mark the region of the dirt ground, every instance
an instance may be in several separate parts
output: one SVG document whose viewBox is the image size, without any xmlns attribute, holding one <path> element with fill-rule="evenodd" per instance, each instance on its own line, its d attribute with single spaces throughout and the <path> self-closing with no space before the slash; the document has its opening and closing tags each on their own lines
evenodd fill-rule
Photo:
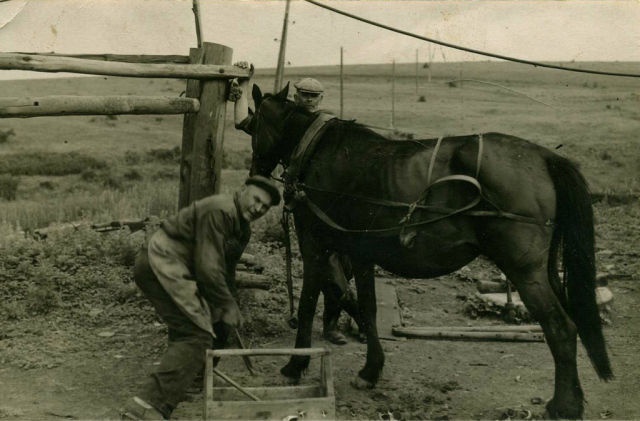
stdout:
<svg viewBox="0 0 640 421">
<path fill-rule="evenodd" d="M 552 395 L 553 369 L 551 356 L 545 343 L 485 342 L 408 339 L 384 340 L 386 363 L 381 381 L 374 390 L 354 390 L 349 383 L 364 362 L 365 346 L 352 338 L 345 346 L 331 345 L 320 339 L 320 321 L 318 317 L 314 328 L 315 346 L 327 346 L 332 350 L 337 419 L 390 419 L 389 412 L 396 419 L 513 419 L 542 416 L 544 403 Z M 118 409 L 124 400 L 131 396 L 161 355 L 165 342 L 165 327 L 156 321 L 151 309 L 141 297 L 135 296 L 124 305 L 134 307 L 133 317 L 117 306 L 101 309 L 73 309 L 87 318 L 104 317 L 109 321 L 89 329 L 85 320 L 60 316 L 7 323 L 3 323 L 0 335 L 0 418 L 16 420 L 49 419 L 95 419 L 116 418 Z M 605 332 L 616 379 L 608 383 L 600 382 L 580 346 L 578 365 L 587 401 L 585 415 L 586 419 L 638 419 L 640 415 L 638 396 L 640 369 L 636 353 L 640 332 L 640 319 L 636 310 L 640 304 L 639 276 L 640 230 L 629 228 L 637 214 L 637 202 L 614 207 L 601 203 L 596 205 L 598 241 L 598 266 L 612 275 L 608 285 L 614 295 L 614 305 Z M 504 323 L 496 317 L 469 318 L 464 312 L 465 304 L 476 293 L 476 280 L 494 279 L 499 274 L 487 261 L 477 260 L 458 272 L 431 281 L 399 280 L 394 282 L 404 321 L 409 326 L 460 326 Z M 242 291 L 247 301 L 271 303 L 252 307 L 250 330 L 243 333 L 249 347 L 288 348 L 293 345 L 294 332 L 285 327 L 287 308 L 282 289 L 276 288 L 271 291 Z M 279 357 L 255 357 L 254 362 L 262 379 L 275 384 L 284 381 L 277 371 L 286 361 Z M 198 419 L 203 416 L 203 394 L 196 394 L 174 412 L 174 419 Z M 221 361 L 220 369 L 241 380 L 249 378 L 240 361 Z M 276 266 L 280 255 L 272 253 L 264 263 Z M 318 364 L 313 359 L 308 381 L 314 381 Z M 627 231 L 626 240 L 618 235 L 621 228 Z M 261 319 L 271 324 L 260 324 Z"/>
</svg>

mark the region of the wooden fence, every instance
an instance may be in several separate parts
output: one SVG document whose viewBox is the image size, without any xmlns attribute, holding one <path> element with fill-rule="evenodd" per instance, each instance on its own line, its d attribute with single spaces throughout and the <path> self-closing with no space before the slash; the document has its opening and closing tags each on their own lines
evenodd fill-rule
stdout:
<svg viewBox="0 0 640 421">
<path fill-rule="evenodd" d="M 226 46 L 212 43 L 203 43 L 201 48 L 191 48 L 189 56 L 163 55 L 114 55 L 110 54 L 68 55 L 33 53 L 0 53 L 0 70 L 23 70 L 41 72 L 62 72 L 125 77 L 187 79 L 186 97 L 146 96 L 75 96 L 67 95 L 23 98 L 9 97 L 0 97 L 0 118 L 26 118 L 42 116 L 137 114 L 184 114 L 182 141 L 182 154 L 180 171 L 179 208 L 208 195 L 219 192 L 223 134 L 226 111 L 227 81 L 232 78 L 248 78 L 248 70 L 231 65 L 232 49 Z"/>
</svg>

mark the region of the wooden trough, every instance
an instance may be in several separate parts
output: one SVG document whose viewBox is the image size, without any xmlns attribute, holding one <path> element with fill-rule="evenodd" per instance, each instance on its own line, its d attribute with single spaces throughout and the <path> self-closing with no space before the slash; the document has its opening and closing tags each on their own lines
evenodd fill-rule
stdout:
<svg viewBox="0 0 640 421">
<path fill-rule="evenodd" d="M 335 400 L 330 353 L 328 348 L 307 348 L 305 349 L 236 349 L 208 350 L 206 354 L 204 420 L 286 420 L 290 421 L 306 419 L 319 420 L 335 420 Z M 214 367 L 214 357 L 285 356 L 300 355 L 320 358 L 320 383 L 311 385 L 244 387 Z"/>
</svg>

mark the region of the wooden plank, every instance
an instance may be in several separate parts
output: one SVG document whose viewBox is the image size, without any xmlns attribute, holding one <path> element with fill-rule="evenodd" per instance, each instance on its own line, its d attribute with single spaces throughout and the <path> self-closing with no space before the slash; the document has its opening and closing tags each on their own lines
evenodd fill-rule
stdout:
<svg viewBox="0 0 640 421">
<path fill-rule="evenodd" d="M 398 302 L 396 290 L 392 279 L 384 278 L 379 278 L 375 285 L 376 289 L 377 311 L 377 322 L 378 334 L 381 339 L 394 340 L 401 339 L 393 335 L 393 327 L 401 325 L 400 309 Z"/>
<path fill-rule="evenodd" d="M 0 98 L 0 117 L 9 118 L 17 117 L 22 118 L 45 116 L 88 115 L 156 114 L 177 114 L 194 113 L 198 111 L 200 107 L 199 100 L 192 98 L 153 96 L 82 96 L 61 95 L 57 96 L 29 97 L 25 98 L 11 97 Z"/>
<path fill-rule="evenodd" d="M 328 397 L 321 398 L 307 398 L 266 401 L 219 401 L 209 400 L 205 402 L 205 420 L 284 420 L 290 417 L 295 417 L 302 420 L 335 420 L 335 399 Z"/>
<path fill-rule="evenodd" d="M 243 388 L 263 401 L 272 400 L 281 400 L 293 397 L 299 399 L 303 398 L 324 397 L 323 388 L 319 385 L 303 385 L 299 386 L 293 386 L 245 387 Z M 245 401 L 248 399 L 239 391 L 233 387 L 213 387 L 211 396 L 213 400 L 224 401 L 236 401 L 241 400 Z"/>
<path fill-rule="evenodd" d="M 60 56 L 32 55 L 9 53 L 0 53 L 0 69 L 11 70 L 21 70 L 41 72 L 62 72 L 129 77 L 156 78 L 207 79 L 227 80 L 234 78 L 249 78 L 249 69 L 242 69 L 229 63 L 221 64 L 180 64 L 166 63 L 162 64 L 150 63 L 131 63 L 102 61 Z"/>
</svg>

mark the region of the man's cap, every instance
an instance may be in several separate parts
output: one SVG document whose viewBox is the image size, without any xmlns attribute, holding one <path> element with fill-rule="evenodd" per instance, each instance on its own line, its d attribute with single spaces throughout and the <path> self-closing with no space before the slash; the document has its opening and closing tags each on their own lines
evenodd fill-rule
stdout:
<svg viewBox="0 0 640 421">
<path fill-rule="evenodd" d="M 261 188 L 267 192 L 271 197 L 271 206 L 277 206 L 280 202 L 281 198 L 280 193 L 276 185 L 267 178 L 259 175 L 255 175 L 250 177 L 245 181 L 245 185 L 254 185 Z"/>
<path fill-rule="evenodd" d="M 304 78 L 294 84 L 296 89 L 301 92 L 315 94 L 320 94 L 324 92 L 323 86 L 318 80 L 311 78 Z"/>
</svg>

